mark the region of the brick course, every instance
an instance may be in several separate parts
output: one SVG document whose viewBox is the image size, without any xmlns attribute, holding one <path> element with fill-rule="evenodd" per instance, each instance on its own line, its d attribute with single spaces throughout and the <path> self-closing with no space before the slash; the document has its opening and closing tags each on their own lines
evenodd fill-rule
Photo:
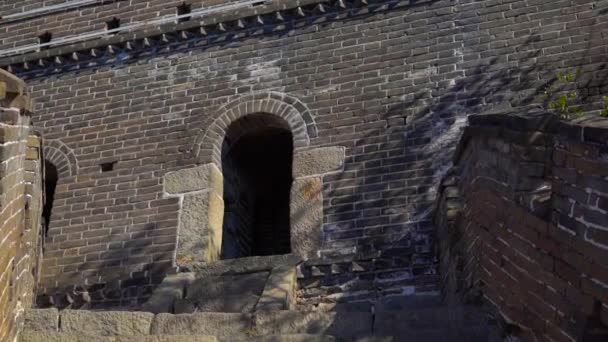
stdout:
<svg viewBox="0 0 608 342">
<path fill-rule="evenodd" d="M 375 10 L 345 11 L 323 15 L 316 12 L 303 19 L 286 10 L 284 23 L 268 21 L 265 29 L 250 33 L 231 22 L 227 32 L 164 45 L 156 38 L 157 46 L 119 59 L 104 57 L 31 72 L 19 70 L 21 76 L 27 77 L 37 104 L 34 122 L 44 130 L 49 155 L 65 169 L 59 179 L 46 246 L 42 292 L 49 294 L 77 285 L 87 287 L 95 301 L 110 306 L 137 304 L 167 272 L 173 271 L 179 199 L 164 197 L 162 179 L 166 173 L 200 164 L 197 152 L 209 127 L 222 115 L 221 107 L 255 93 L 276 92 L 304 104 L 316 129 L 308 147 L 343 146 L 347 149 L 344 172 L 324 176 L 324 242 L 318 267 L 342 259 L 347 267 L 364 267 L 362 276 L 305 269 L 300 281 L 313 291 L 304 299 L 314 304 L 331 293 L 344 293 L 335 297 L 372 299 L 389 293 L 438 291 L 437 261 L 430 218 L 439 180 L 450 166 L 450 158 L 468 114 L 496 109 L 525 107 L 541 102 L 540 90 L 554 75 L 555 70 L 580 66 L 590 115 L 599 110 L 599 93 L 606 93 L 606 55 L 608 44 L 603 34 L 608 24 L 605 5 L 590 0 L 564 1 L 428 1 L 401 2 Z M 55 38 L 98 29 L 115 16 L 125 23 L 176 13 L 174 8 L 183 1 L 122 1 L 51 14 L 38 18 L 0 25 L 0 49 L 35 42 L 37 36 L 49 30 Z M 543 172 L 533 162 L 520 169 L 518 175 L 536 175 Z M 364 286 L 342 286 L 352 280 Z M 193 10 L 204 2 L 193 0 Z M 102 172 L 102 163 L 112 169 Z"/>
</svg>

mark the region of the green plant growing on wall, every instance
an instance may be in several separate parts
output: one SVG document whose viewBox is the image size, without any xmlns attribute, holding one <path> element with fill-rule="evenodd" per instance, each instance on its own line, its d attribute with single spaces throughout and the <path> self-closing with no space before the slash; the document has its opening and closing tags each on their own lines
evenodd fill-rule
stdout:
<svg viewBox="0 0 608 342">
<path fill-rule="evenodd" d="M 547 87 L 544 94 L 548 101 L 547 106 L 549 111 L 558 115 L 561 119 L 568 120 L 572 119 L 575 117 L 581 117 L 585 115 L 585 113 L 579 104 L 580 101 L 578 92 L 576 91 L 576 80 L 580 74 L 579 69 L 574 72 L 568 72 L 564 74 L 560 72 L 557 73 L 557 81 Z M 565 91 L 560 91 L 564 88 L 574 88 L 575 90 Z"/>
<path fill-rule="evenodd" d="M 600 114 L 600 116 L 604 117 L 608 117 L 608 96 L 604 96 L 603 98 L 604 102 L 604 108 L 603 110 Z"/>
</svg>

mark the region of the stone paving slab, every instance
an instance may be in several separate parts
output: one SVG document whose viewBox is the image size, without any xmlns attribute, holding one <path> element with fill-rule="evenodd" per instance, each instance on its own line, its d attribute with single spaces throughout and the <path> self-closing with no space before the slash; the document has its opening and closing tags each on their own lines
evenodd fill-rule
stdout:
<svg viewBox="0 0 608 342">
<path fill-rule="evenodd" d="M 255 330 L 261 335 L 292 334 L 324 334 L 343 337 L 368 336 L 372 336 L 372 317 L 371 313 L 361 312 L 331 312 L 313 311 L 309 312 L 291 311 L 260 311 L 255 314 Z"/>
<path fill-rule="evenodd" d="M 213 336 L 195 335 L 197 336 L 175 335 L 153 336 L 123 336 L 119 337 L 105 336 L 99 336 L 82 334 L 64 333 L 51 332 L 31 331 L 25 331 L 20 334 L 19 342 L 217 342 L 218 340 Z"/>
<path fill-rule="evenodd" d="M 145 311 L 155 313 L 166 313 L 171 312 L 175 300 L 182 299 L 184 291 L 195 279 L 195 273 L 191 272 L 192 273 L 180 273 L 172 275 L 167 275 L 158 287 L 154 291 L 152 295 L 147 302 L 143 304 L 142 310 Z"/>
<path fill-rule="evenodd" d="M 297 334 L 289 334 L 287 335 L 271 335 L 267 336 L 247 337 L 246 339 L 237 341 L 229 341 L 232 342 L 336 342 L 337 340 L 335 337 L 326 335 Z"/>
<path fill-rule="evenodd" d="M 297 285 L 296 267 L 292 266 L 279 266 L 272 269 L 256 308 L 256 310 L 280 310 L 291 309 L 295 304 L 296 298 L 295 300 Z"/>
<path fill-rule="evenodd" d="M 104 311 L 97 312 L 81 310 L 65 310 L 61 312 L 61 319 L 60 332 L 76 334 L 86 334 L 98 336 L 118 336 L 145 335 L 149 334 L 154 314 L 143 312 Z"/>
<path fill-rule="evenodd" d="M 50 308 L 48 309 L 29 309 L 25 311 L 24 318 L 24 324 L 23 329 L 33 331 L 57 331 L 59 326 L 59 311 L 55 308 Z"/>
<path fill-rule="evenodd" d="M 198 311 L 205 312 L 217 312 L 240 313 L 249 313 L 253 312 L 259 300 L 259 296 L 248 294 L 244 294 L 240 295 L 229 295 L 219 296 L 212 298 L 205 298 L 197 301 L 196 304 Z"/>
<path fill-rule="evenodd" d="M 253 319 L 250 314 L 232 313 L 199 313 L 174 315 L 161 313 L 156 316 L 152 324 L 151 331 L 151 335 L 171 335 L 175 334 L 198 335 L 198 334 L 215 336 L 221 340 L 247 337 L 248 332 L 252 332 L 253 323 Z"/>
<path fill-rule="evenodd" d="M 59 333 L 55 331 L 22 331 L 19 336 L 18 341 L 21 342 L 111 342 L 113 338 L 105 336 L 94 336 L 81 334 L 63 333 Z"/>
</svg>

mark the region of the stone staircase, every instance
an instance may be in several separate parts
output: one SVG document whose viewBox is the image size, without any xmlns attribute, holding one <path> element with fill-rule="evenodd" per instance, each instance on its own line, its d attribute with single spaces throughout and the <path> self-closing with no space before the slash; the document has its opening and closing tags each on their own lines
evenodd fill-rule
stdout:
<svg viewBox="0 0 608 342">
<path fill-rule="evenodd" d="M 252 261 L 233 261 L 187 273 L 168 275 L 142 307 L 142 311 L 102 311 L 42 309 L 26 310 L 24 328 L 18 341 L 25 342 L 179 342 L 237 342 L 244 341 L 313 342 L 346 341 L 350 342 L 453 341 L 499 341 L 495 334 L 498 330 L 475 306 L 443 306 L 439 294 L 383 297 L 374 303 L 364 302 L 336 304 L 296 305 L 296 268 L 294 263 L 278 263 L 271 258 L 266 265 L 257 258 Z"/>
</svg>

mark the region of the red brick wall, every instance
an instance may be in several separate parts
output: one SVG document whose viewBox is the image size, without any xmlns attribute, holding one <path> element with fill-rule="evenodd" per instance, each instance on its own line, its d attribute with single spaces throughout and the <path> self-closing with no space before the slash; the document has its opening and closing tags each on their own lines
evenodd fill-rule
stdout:
<svg viewBox="0 0 608 342">
<path fill-rule="evenodd" d="M 443 181 L 437 219 L 444 293 L 448 302 L 470 302 L 481 296 L 494 305 L 508 322 L 520 328 L 519 334 L 528 340 L 541 336 L 557 341 L 580 340 L 591 335 L 608 337 L 608 190 L 608 120 L 595 119 L 571 124 L 559 122 L 552 116 L 473 116 L 459 147 L 452 175 Z"/>
<path fill-rule="evenodd" d="M 0 70 L 0 341 L 12 341 L 19 328 L 24 309 L 32 305 L 35 287 L 38 279 L 38 262 L 40 255 L 40 217 L 42 202 L 42 185 L 40 157 L 41 138 L 31 130 L 30 118 L 26 115 L 29 109 L 29 97 L 23 93 L 25 85 L 15 77 Z"/>
</svg>

